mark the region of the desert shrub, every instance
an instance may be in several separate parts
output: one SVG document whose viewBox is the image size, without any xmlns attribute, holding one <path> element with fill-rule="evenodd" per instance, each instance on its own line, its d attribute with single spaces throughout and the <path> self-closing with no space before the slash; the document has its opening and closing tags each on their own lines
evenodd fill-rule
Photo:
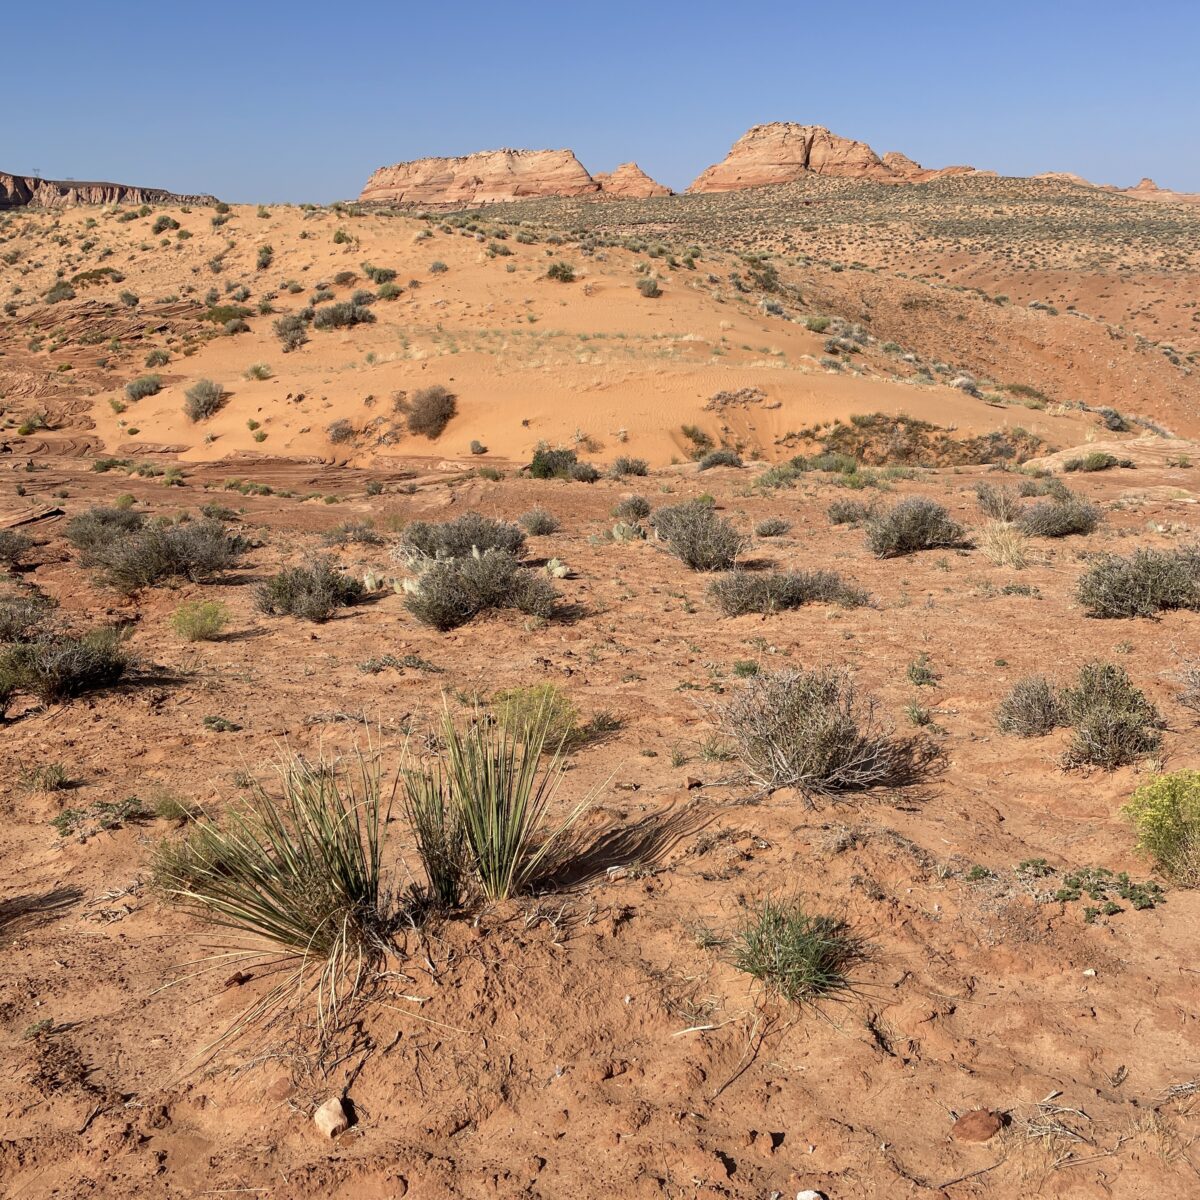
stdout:
<svg viewBox="0 0 1200 1200">
<path fill-rule="evenodd" d="M 661 296 L 662 291 L 657 280 L 652 277 L 646 277 L 639 280 L 636 285 L 638 290 L 643 297 L 650 298 L 657 298 Z"/>
<path fill-rule="evenodd" d="M 1049 496 L 1060 499 L 1070 498 L 1073 494 L 1062 481 L 1051 476 L 1039 477 L 1023 479 L 1018 486 L 1018 492 L 1021 497 Z"/>
<path fill-rule="evenodd" d="M 125 394 L 128 400 L 135 401 L 156 394 L 161 390 L 162 383 L 161 377 L 155 374 L 140 377 L 127 383 L 125 387 Z"/>
<path fill-rule="evenodd" d="M 478 456 L 487 454 L 488 450 L 487 446 L 478 440 L 474 438 L 469 445 L 469 449 L 472 454 Z"/>
<path fill-rule="evenodd" d="M 534 536 L 542 536 L 556 533 L 560 528 L 560 523 L 554 516 L 538 506 L 518 518 L 518 522 L 527 533 Z"/>
<path fill-rule="evenodd" d="M 762 788 L 796 787 L 807 796 L 864 790 L 878 786 L 900 786 L 915 780 L 934 756 L 931 746 L 918 740 L 896 738 L 879 720 L 873 700 L 860 700 L 849 674 L 836 669 L 788 670 L 772 673 L 762 672 L 748 679 L 745 689 L 720 713 L 723 732 L 731 739 L 752 780 Z"/>
<path fill-rule="evenodd" d="M 16 531 L 7 529 L 0 529 L 0 565 L 12 568 L 18 565 L 23 557 L 33 545 L 32 540 Z"/>
<path fill-rule="evenodd" d="M 643 496 L 634 495 L 625 498 L 616 505 L 612 511 L 612 515 L 623 521 L 633 523 L 644 519 L 650 515 L 651 505 Z"/>
<path fill-rule="evenodd" d="M 1021 512 L 1018 496 L 1010 488 L 998 488 L 986 482 L 976 483 L 975 492 L 981 510 L 994 520 L 1011 523 L 1017 520 Z"/>
<path fill-rule="evenodd" d="M 666 543 L 671 552 L 693 570 L 704 571 L 730 570 L 746 541 L 729 522 L 719 516 L 710 505 L 697 501 L 688 501 L 678 505 L 659 509 L 654 515 L 652 522 L 657 533 Z"/>
<path fill-rule="evenodd" d="M 554 684 L 544 683 L 498 691 L 492 698 L 492 706 L 499 724 L 519 742 L 524 743 L 539 737 L 549 750 L 556 751 L 570 744 L 579 731 L 579 711 L 565 692 Z"/>
<path fill-rule="evenodd" d="M 256 589 L 255 606 L 261 612 L 271 615 L 290 615 L 316 622 L 323 622 L 331 618 L 338 609 L 357 603 L 365 595 L 365 586 L 362 580 L 344 573 L 327 557 L 317 556 L 305 565 L 285 568 Z"/>
<path fill-rule="evenodd" d="M 311 324 L 314 329 L 325 331 L 371 323 L 376 320 L 375 314 L 365 305 L 350 300 L 323 305 L 314 309 Z"/>
<path fill-rule="evenodd" d="M 1025 567 L 1028 560 L 1026 535 L 1016 526 L 1004 521 L 997 520 L 988 522 L 982 530 L 979 543 L 981 551 L 989 560 L 997 565 L 1011 567 L 1019 569 Z"/>
<path fill-rule="evenodd" d="M 546 270 L 546 278 L 565 283 L 573 282 L 575 278 L 575 272 L 572 265 L 564 261 L 556 261 Z"/>
<path fill-rule="evenodd" d="M 237 564 L 246 547 L 244 540 L 228 532 L 220 521 L 205 518 L 171 525 L 153 525 L 116 537 L 88 551 L 88 565 L 99 566 L 105 583 L 126 594 L 170 580 L 182 578 L 195 582 L 205 581 Z"/>
<path fill-rule="evenodd" d="M 412 522 L 405 528 L 397 550 L 397 555 L 407 560 L 420 559 L 454 559 L 470 557 L 475 550 L 481 553 L 491 550 L 498 550 L 515 557 L 520 556 L 525 544 L 525 534 L 518 525 L 470 512 L 458 518 L 440 523 Z"/>
<path fill-rule="evenodd" d="M 387 301 L 395 300 L 403 294 L 403 288 L 394 283 L 388 282 L 379 286 L 376 294 L 379 299 Z"/>
<path fill-rule="evenodd" d="M 326 435 L 332 443 L 336 445 L 343 444 L 353 440 L 355 436 L 355 430 L 353 424 L 345 418 L 336 420 L 326 427 Z"/>
<path fill-rule="evenodd" d="M 791 523 L 780 518 L 768 518 L 758 523 L 755 529 L 756 536 L 764 538 L 771 538 L 785 535 L 792 528 Z"/>
<path fill-rule="evenodd" d="M 504 550 L 492 549 L 464 558 L 432 561 L 415 580 L 406 583 L 405 607 L 419 621 L 441 631 L 458 627 L 485 610 L 513 608 L 527 614 L 545 618 L 552 616 L 558 597 L 548 580 L 521 569 L 518 558 Z"/>
<path fill-rule="evenodd" d="M 178 636 L 190 642 L 214 640 L 228 624 L 228 607 L 216 601 L 195 600 L 184 603 L 172 615 L 171 620 L 172 628 Z"/>
<path fill-rule="evenodd" d="M 226 958 L 256 965 L 283 957 L 288 968 L 272 989 L 258 999 L 239 1023 L 268 1017 L 280 1007 L 316 993 L 319 1028 L 337 1023 L 342 1005 L 349 1006 L 384 953 L 391 919 L 382 866 L 390 806 L 382 797 L 377 769 L 359 758 L 348 771 L 327 762 L 295 758 L 278 764 L 279 795 L 254 782 L 248 801 L 230 810 L 221 826 L 207 822 L 194 826 L 183 841 L 164 841 L 155 853 L 153 877 L 156 889 L 170 901 L 235 936 Z M 268 951 L 244 946 L 246 934 L 269 947 Z"/>
<path fill-rule="evenodd" d="M 397 272 L 393 269 L 374 266 L 368 263 L 362 263 L 363 274 L 375 285 L 381 285 L 391 283 L 397 278 Z"/>
<path fill-rule="evenodd" d="M 847 972 L 868 958 L 866 944 L 852 932 L 844 920 L 828 916 L 809 914 L 798 901 L 784 901 L 768 898 L 748 911 L 734 932 L 730 947 L 732 964 L 762 982 L 770 990 L 792 1004 L 812 1003 L 824 997 L 847 991 L 852 985 Z"/>
<path fill-rule="evenodd" d="M 95 506 L 68 521 L 65 532 L 68 541 L 80 554 L 80 561 L 85 566 L 95 565 L 104 548 L 128 534 L 140 530 L 144 524 L 144 517 L 140 513 L 124 508 L 104 506 Z"/>
<path fill-rule="evenodd" d="M 734 571 L 713 580 L 709 587 L 710 596 L 727 617 L 756 613 L 764 614 L 799 607 L 812 602 L 832 603 L 847 607 L 857 607 L 867 603 L 869 595 L 844 581 L 836 572 L 824 570 L 778 573 Z"/>
<path fill-rule="evenodd" d="M 383 545 L 386 539 L 377 532 L 370 521 L 349 521 L 338 525 L 323 536 L 322 541 L 327 546 L 351 544 L 370 545 Z"/>
<path fill-rule="evenodd" d="M 840 499 L 832 502 L 827 509 L 827 515 L 831 524 L 836 525 L 848 524 L 853 525 L 858 525 L 867 520 L 874 514 L 874 506 L 854 500 L 848 499 Z"/>
<path fill-rule="evenodd" d="M 1110 453 L 1099 451 L 1093 451 L 1081 457 L 1072 458 L 1063 463 L 1063 471 L 1068 472 L 1098 472 L 1118 466 L 1133 466 L 1129 460 L 1121 460 Z"/>
<path fill-rule="evenodd" d="M 1044 676 L 1036 675 L 1019 679 L 999 704 L 996 714 L 997 726 L 1002 732 L 1022 737 L 1042 737 L 1064 722 L 1064 714 L 1051 685 Z"/>
<path fill-rule="evenodd" d="M 1200 661 L 1185 659 L 1175 677 L 1175 681 L 1180 685 L 1180 690 L 1176 693 L 1176 698 L 1179 703 L 1200 718 Z"/>
<path fill-rule="evenodd" d="M 645 477 L 649 471 L 648 463 L 643 459 L 626 456 L 620 456 L 612 462 L 608 472 L 610 478 L 619 479 L 629 476 Z"/>
<path fill-rule="evenodd" d="M 1082 666 L 1075 686 L 1063 689 L 1061 704 L 1074 733 L 1066 756 L 1069 765 L 1094 765 L 1109 770 L 1131 763 L 1156 749 L 1162 741 L 1159 732 L 1162 721 L 1153 703 L 1132 684 L 1125 670 L 1112 664 L 1093 662 Z"/>
<path fill-rule="evenodd" d="M 244 377 L 249 380 L 258 381 L 264 381 L 272 378 L 272 371 L 270 367 L 267 363 L 257 362 L 250 365 L 244 373 Z"/>
<path fill-rule="evenodd" d="M 572 481 L 588 483 L 595 483 L 600 477 L 600 471 L 593 465 L 586 462 L 574 462 L 567 467 L 567 477 Z"/>
<path fill-rule="evenodd" d="M 1079 497 L 1069 494 L 1064 498 L 1040 502 L 1025 509 L 1018 518 L 1017 525 L 1026 535 L 1053 538 L 1077 534 L 1087 535 L 1093 532 L 1103 518 L 1100 507 Z"/>
<path fill-rule="evenodd" d="M 1191 887 L 1200 886 L 1200 770 L 1184 770 L 1173 773 L 1158 775 L 1137 789 L 1123 811 L 1136 830 L 1138 848 L 1152 857 L 1158 870 L 1176 883 Z"/>
<path fill-rule="evenodd" d="M 444 385 L 436 384 L 417 391 L 407 403 L 406 422 L 410 433 L 424 436 L 432 440 L 440 436 L 457 412 L 456 397 Z"/>
<path fill-rule="evenodd" d="M 198 381 L 185 391 L 184 412 L 191 421 L 196 422 L 211 416 L 219 409 L 223 396 L 223 391 L 220 385 L 208 379 L 203 379 Z"/>
<path fill-rule="evenodd" d="M 568 478 L 570 468 L 578 463 L 576 451 L 567 449 L 552 449 L 539 447 L 535 451 L 528 469 L 532 476 L 539 479 L 560 478 Z"/>
<path fill-rule="evenodd" d="M 269 268 L 272 264 L 274 260 L 274 252 L 273 247 L 268 244 L 264 244 L 259 247 L 256 253 L 256 269 L 261 271 Z"/>
<path fill-rule="evenodd" d="M 699 460 L 698 469 L 702 471 L 721 466 L 740 467 L 744 464 L 741 458 L 734 449 L 722 448 L 708 452 Z"/>
<path fill-rule="evenodd" d="M 308 323 L 311 318 L 311 309 L 296 313 L 286 314 L 276 319 L 273 325 L 274 332 L 282 344 L 283 352 L 287 353 L 295 350 L 307 342 Z"/>
<path fill-rule="evenodd" d="M 0 652 L 0 691 L 31 693 L 46 705 L 110 686 L 121 679 L 131 663 L 118 630 L 100 629 L 81 635 L 53 633 L 28 641 L 13 643 Z"/>
<path fill-rule="evenodd" d="M 163 349 L 157 348 L 150 351 L 147 355 L 144 361 L 144 365 L 148 368 L 152 368 L 167 365 L 170 361 L 170 356 L 169 352 Z"/>
<path fill-rule="evenodd" d="M 903 499 L 891 509 L 871 516 L 867 522 L 867 546 L 877 558 L 897 557 L 925 549 L 960 547 L 965 543 L 966 533 L 962 526 L 955 522 L 944 507 L 932 500 L 920 496 Z"/>
<path fill-rule="evenodd" d="M 0 644 L 35 640 L 49 633 L 56 607 L 56 603 L 37 590 L 23 590 L 0 593 Z"/>
<path fill-rule="evenodd" d="M 1200 545 L 1173 550 L 1138 549 L 1126 557 L 1110 554 L 1098 555 L 1080 578 L 1076 595 L 1090 615 L 1102 618 L 1152 616 L 1163 610 L 1200 609 Z"/>
</svg>

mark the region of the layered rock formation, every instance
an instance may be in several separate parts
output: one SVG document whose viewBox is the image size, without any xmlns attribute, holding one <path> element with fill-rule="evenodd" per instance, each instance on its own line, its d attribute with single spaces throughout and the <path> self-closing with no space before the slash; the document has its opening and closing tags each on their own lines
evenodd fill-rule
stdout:
<svg viewBox="0 0 1200 1200">
<path fill-rule="evenodd" d="M 889 152 L 881 158 L 868 144 L 835 134 L 821 126 L 778 122 L 753 127 L 736 142 L 724 160 L 703 172 L 687 190 L 693 193 L 718 192 L 794 181 L 807 173 L 891 183 L 922 182 L 945 175 L 976 173 L 975 168 L 966 165 L 928 170 L 901 152 Z"/>
<path fill-rule="evenodd" d="M 216 197 L 209 195 L 182 195 L 159 189 L 104 182 L 89 182 L 69 180 L 55 181 L 0 172 L 0 208 L 34 207 L 55 208 L 94 204 L 184 204 L 209 205 L 217 203 Z"/>
<path fill-rule="evenodd" d="M 658 183 L 650 177 L 634 162 L 620 164 L 612 173 L 596 173 L 592 178 L 600 185 L 601 193 L 618 198 L 647 198 L 674 195 L 670 189 Z"/>
<path fill-rule="evenodd" d="M 570 150 L 521 150 L 504 149 L 448 158 L 425 158 L 376 169 L 359 196 L 359 201 L 401 204 L 473 206 L 540 196 L 578 196 L 599 193 L 601 188 Z"/>
</svg>

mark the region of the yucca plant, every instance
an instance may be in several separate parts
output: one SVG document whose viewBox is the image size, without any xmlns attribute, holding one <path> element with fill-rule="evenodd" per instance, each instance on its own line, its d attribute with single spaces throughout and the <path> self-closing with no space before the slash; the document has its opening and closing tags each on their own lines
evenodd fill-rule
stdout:
<svg viewBox="0 0 1200 1200">
<path fill-rule="evenodd" d="M 543 763 L 550 725 L 548 711 L 537 720 L 526 724 L 519 734 L 477 719 L 464 733 L 447 715 L 443 728 L 449 794 L 466 837 L 480 889 L 489 900 L 505 899 L 529 886 L 539 873 L 548 871 L 567 833 L 589 804 L 586 798 L 557 825 L 551 827 L 548 813 L 563 771 L 561 746 L 553 747 Z"/>
<path fill-rule="evenodd" d="M 404 770 L 402 800 L 406 816 L 412 829 L 427 878 L 426 902 L 431 906 L 444 909 L 458 908 L 465 902 L 470 879 L 471 867 L 465 829 L 450 791 L 450 782 L 442 765 L 440 761 L 431 767 L 420 766 Z"/>
<path fill-rule="evenodd" d="M 371 970 L 383 955 L 391 918 L 380 866 L 391 800 L 382 795 L 378 770 L 359 754 L 350 772 L 341 772 L 327 764 L 287 758 L 278 765 L 279 795 L 256 783 L 245 806 L 228 812 L 223 825 L 204 824 L 184 841 L 160 846 L 155 865 L 155 881 L 165 896 L 210 924 L 251 937 L 253 944 L 230 943 L 216 959 L 284 968 L 286 976 L 246 1012 L 229 1034 L 315 991 L 319 1032 L 337 1024 L 343 1007 L 359 994 Z"/>
</svg>

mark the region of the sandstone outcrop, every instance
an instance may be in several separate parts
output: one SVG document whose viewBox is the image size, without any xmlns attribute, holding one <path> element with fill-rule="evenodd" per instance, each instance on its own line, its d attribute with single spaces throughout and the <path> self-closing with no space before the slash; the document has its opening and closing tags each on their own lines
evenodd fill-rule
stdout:
<svg viewBox="0 0 1200 1200">
<path fill-rule="evenodd" d="M 213 195 L 183 195 L 160 189 L 113 183 L 67 180 L 55 181 L 0 172 L 0 209 L 24 207 L 59 208 L 80 205 L 123 204 L 129 205 L 152 204 L 183 204 L 210 205 L 218 202 Z"/>
<path fill-rule="evenodd" d="M 524 150 L 502 149 L 456 157 L 419 159 L 380 168 L 372 174 L 358 199 L 363 202 L 469 206 L 545 196 L 580 196 L 599 193 L 601 188 L 570 150 Z"/>
<path fill-rule="evenodd" d="M 672 189 L 658 183 L 650 177 L 634 162 L 620 164 L 612 173 L 596 173 L 593 177 L 604 195 L 619 198 L 647 198 L 673 195 Z"/>
</svg>

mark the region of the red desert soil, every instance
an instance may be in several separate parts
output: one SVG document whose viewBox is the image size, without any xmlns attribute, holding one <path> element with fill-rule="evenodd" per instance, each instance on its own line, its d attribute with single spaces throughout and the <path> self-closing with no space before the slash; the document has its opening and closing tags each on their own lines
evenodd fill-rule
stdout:
<svg viewBox="0 0 1200 1200">
<path fill-rule="evenodd" d="M 733 224 L 704 237 L 591 233 L 587 251 L 537 205 L 521 226 L 327 210 L 161 208 L 129 222 L 103 209 L 20 213 L 0 222 L 0 382 L 7 424 L 0 466 L 0 524 L 33 540 L 4 590 L 39 588 L 73 628 L 124 627 L 137 667 L 121 684 L 59 704 L 13 695 L 0 731 L 5 836 L 0 981 L 0 1194 L 16 1197 L 789 1197 L 812 1188 L 833 1200 L 998 1197 L 1193 1197 L 1198 1180 L 1195 944 L 1200 892 L 1169 886 L 1162 904 L 1096 916 L 1052 893 L 1068 871 L 1092 866 L 1153 878 L 1119 809 L 1154 771 L 1200 766 L 1194 715 L 1179 703 L 1175 672 L 1200 644 L 1200 613 L 1170 611 L 1157 620 L 1091 620 L 1074 593 L 1089 556 L 1196 541 L 1200 426 L 1191 341 L 1166 354 L 1128 306 L 1104 323 L 1003 304 L 932 281 L 777 258 L 782 289 L 761 289 Z M 154 847 L 181 834 L 167 798 L 221 814 L 286 751 L 313 760 L 366 748 L 387 773 L 434 728 L 445 703 L 463 718 L 502 689 L 543 683 L 559 686 L 586 718 L 608 712 L 619 726 L 571 753 L 555 811 L 597 793 L 556 887 L 403 929 L 371 1001 L 323 1059 L 289 1026 L 212 1044 L 271 983 L 266 973 L 200 969 L 220 934 L 161 901 L 150 885 Z M 389 587 L 320 624 L 258 612 L 254 585 L 319 551 L 353 574 L 404 575 L 390 551 L 405 523 L 477 512 L 513 519 L 539 505 L 559 519 L 559 532 L 529 538 L 529 562 L 566 562 L 555 619 L 492 613 L 444 634 L 418 623 Z M 914 785 L 807 803 L 797 792 L 756 792 L 719 731 L 718 716 L 755 670 L 844 666 L 900 734 L 929 737 L 941 761 Z M 1135 466 L 1058 476 L 1104 511 L 1092 535 L 1028 541 L 1024 568 L 995 565 L 983 552 L 975 484 L 1018 481 L 985 465 L 801 474 L 787 487 L 764 486 L 765 465 L 815 450 L 835 419 L 876 412 L 924 420 L 960 439 L 1026 431 L 1052 466 L 1102 448 Z M 832 569 L 871 594 L 871 604 L 724 618 L 707 593 L 711 577 L 689 570 L 656 539 L 612 541 L 613 507 L 636 491 L 655 508 L 704 495 L 745 535 L 769 517 L 790 523 L 782 537 L 754 537 L 744 557 L 762 569 Z M 995 706 L 1018 678 L 1042 671 L 1062 683 L 1095 658 L 1124 666 L 1167 721 L 1158 754 L 1112 773 L 1063 768 L 1064 732 L 1023 741 L 996 730 Z M 84 567 L 64 535 L 69 518 L 119 498 L 152 520 L 219 505 L 251 545 L 241 566 L 214 580 L 119 594 Z M 871 949 L 840 999 L 792 1007 L 734 967 L 715 939 L 772 895 L 844 918 Z M 935 498 L 972 532 L 974 546 L 879 561 L 856 526 L 830 524 L 827 506 L 849 498 L 887 506 L 912 495 Z M 271 325 L 327 282 L 339 302 L 369 284 L 362 263 L 395 270 L 400 296 L 373 302 L 376 322 L 323 332 L 285 355 Z M 584 484 L 521 474 L 540 440 L 606 466 L 622 454 L 648 460 L 649 474 Z M 410 433 L 392 398 L 438 382 L 457 395 L 457 414 L 435 441 Z M 215 641 L 182 642 L 171 614 L 195 598 L 227 604 L 230 625 Z M 407 822 L 395 816 L 385 862 L 398 891 L 422 876 Z M 747 466 L 697 470 L 682 424 L 741 449 Z M 223 385 L 223 407 L 197 424 L 182 415 L 183 390 L 204 377 Z M 345 1098 L 352 1125 L 331 1142 L 310 1118 L 331 1097 Z M 209 290 L 250 310 L 242 333 L 207 320 Z M 646 201 L 681 214 L 736 214 L 723 196 Z M 382 543 L 325 542 L 336 527 L 371 520 Z M 120 273 L 74 284 L 75 297 L 46 303 L 53 282 L 108 266 Z M 1159 296 L 1158 268 L 1140 267 L 1121 295 Z M 127 401 L 125 383 L 155 371 L 160 392 Z M 69 785 L 46 789 L 34 771 L 59 762 Z M 1119 408 L 1129 433 L 1079 404 Z M 575 265 L 573 283 L 544 277 L 557 260 Z M 1160 288 L 1182 292 L 1191 267 L 1178 266 Z M 642 210 L 613 199 L 604 223 Z M 1135 418 L 1185 436 L 1163 440 Z M 659 275 L 658 299 L 635 284 Z"/>
</svg>

